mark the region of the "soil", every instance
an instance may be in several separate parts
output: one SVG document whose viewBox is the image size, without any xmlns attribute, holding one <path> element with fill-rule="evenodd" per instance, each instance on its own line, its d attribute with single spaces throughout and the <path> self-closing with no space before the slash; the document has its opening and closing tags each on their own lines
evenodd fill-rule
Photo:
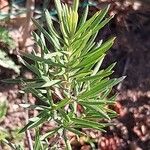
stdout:
<svg viewBox="0 0 150 150">
<path fill-rule="evenodd" d="M 118 118 L 114 119 L 113 122 L 117 125 L 107 129 L 107 133 L 104 133 L 100 140 L 99 144 L 99 148 L 103 150 L 125 150 L 129 149 L 133 150 L 138 149 L 146 150 L 150 149 L 150 89 L 150 55 L 149 51 L 150 47 L 150 38 L 148 35 L 150 32 L 149 24 L 150 26 L 150 12 L 145 10 L 140 10 L 142 11 L 128 13 L 125 19 L 126 27 L 121 25 L 117 26 L 114 22 L 110 25 L 111 33 L 114 33 L 117 37 L 117 41 L 115 47 L 108 54 L 104 66 L 110 61 L 114 62 L 115 60 L 117 63 L 116 70 L 114 76 L 118 77 L 125 74 L 126 78 L 116 89 L 120 93 L 117 98 L 117 103 L 114 108 L 119 114 Z"/>
<path fill-rule="evenodd" d="M 117 38 L 116 42 L 114 46 L 108 54 L 104 61 L 103 68 L 112 62 L 117 62 L 115 69 L 114 77 L 118 77 L 126 75 L 126 79 L 118 86 L 114 90 L 114 92 L 118 92 L 117 101 L 115 106 L 112 106 L 113 109 L 118 112 L 118 117 L 112 120 L 115 125 L 108 128 L 106 133 L 99 133 L 92 131 L 87 131 L 95 140 L 96 149 L 107 150 L 150 150 L 150 50 L 150 13 L 149 9 L 145 8 L 145 7 L 137 11 L 130 11 L 125 15 L 121 16 L 118 15 L 105 29 L 100 35 L 100 37 L 107 37 L 110 35 L 115 35 Z M 7 139 L 13 139 L 12 131 L 21 128 L 25 123 L 25 117 L 26 119 L 25 111 L 18 105 L 23 102 L 23 98 L 19 91 L 19 85 L 10 85 L 0 82 L 0 97 L 4 96 L 7 97 L 8 103 L 8 110 L 6 116 L 4 120 L 0 122 L 0 126 L 10 132 L 10 137 Z M 88 150 L 92 149 L 90 144 L 86 143 L 82 138 L 79 142 L 73 142 L 74 150 Z M 15 75 L 12 70 L 10 70 L 0 67 L 0 80 L 4 78 L 9 78 Z M 29 94 L 29 102 L 34 103 L 35 99 Z M 118 20 L 119 16 L 125 22 L 122 25 Z M 0 150 L 7 149 L 1 143 Z M 22 75 L 31 74 L 27 71 L 23 71 Z M 36 115 L 36 112 L 31 112 L 31 115 Z"/>
</svg>

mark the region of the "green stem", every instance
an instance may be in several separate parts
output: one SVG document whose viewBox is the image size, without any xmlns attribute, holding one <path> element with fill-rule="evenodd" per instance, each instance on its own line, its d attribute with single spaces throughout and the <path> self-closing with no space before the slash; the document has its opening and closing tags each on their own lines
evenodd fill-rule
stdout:
<svg viewBox="0 0 150 150">
<path fill-rule="evenodd" d="M 70 78 L 69 79 L 70 74 L 69 73 L 71 72 L 68 72 L 70 70 L 70 66 L 68 65 L 67 66 L 67 75 L 66 73 L 67 81 L 66 79 L 67 83 L 67 86 L 66 87 L 68 91 L 69 97 L 67 98 L 71 98 L 71 88 L 72 82 Z M 68 44 L 69 43 L 67 48 L 66 51 L 71 52 L 72 50 L 71 44 L 72 42 L 72 37 L 68 40 Z M 72 105 L 71 103 L 70 105 L 73 110 L 73 111 L 75 115 L 77 110 L 76 109 L 77 105 L 75 101 Z M 70 60 L 70 55 L 72 54 L 69 54 L 67 58 L 67 59 L 69 65 Z"/>
<path fill-rule="evenodd" d="M 66 146 L 66 150 L 72 150 L 72 148 L 70 142 L 67 137 L 65 128 L 63 131 L 63 135 Z"/>
<path fill-rule="evenodd" d="M 75 115 L 77 112 L 77 103 L 75 101 L 73 104 L 74 110 Z"/>
<path fill-rule="evenodd" d="M 51 94 L 51 90 L 49 88 L 45 89 L 47 90 L 47 96 L 51 105 L 52 108 L 54 104 L 53 101 Z"/>
</svg>

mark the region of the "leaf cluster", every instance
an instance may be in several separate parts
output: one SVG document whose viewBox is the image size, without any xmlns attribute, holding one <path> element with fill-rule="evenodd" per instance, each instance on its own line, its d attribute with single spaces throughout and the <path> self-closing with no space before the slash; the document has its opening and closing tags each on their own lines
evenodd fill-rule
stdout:
<svg viewBox="0 0 150 150">
<path fill-rule="evenodd" d="M 20 60 L 23 64 L 35 74 L 35 79 L 17 79 L 12 82 L 21 82 L 23 86 L 22 90 L 26 93 L 31 93 L 37 97 L 41 101 L 40 105 L 22 104 L 23 107 L 35 109 L 39 110 L 39 114 L 34 118 L 30 118 L 29 123 L 19 132 L 23 132 L 29 129 L 37 127 L 47 121 L 54 121 L 57 127 L 40 137 L 41 141 L 57 133 L 61 136 L 63 136 L 68 149 L 71 149 L 68 143 L 67 145 L 68 140 L 66 136 L 66 131 L 70 131 L 79 136 L 85 134 L 78 129 L 84 128 L 91 128 L 104 131 L 104 127 L 110 124 L 101 121 L 105 119 L 109 120 L 117 114 L 107 106 L 115 102 L 115 96 L 108 98 L 113 86 L 122 81 L 125 77 L 110 79 L 110 76 L 113 72 L 114 63 L 104 69 L 101 69 L 101 65 L 107 52 L 113 45 L 115 38 L 111 38 L 106 41 L 95 42 L 95 39 L 98 33 L 113 17 L 106 17 L 109 7 L 97 12 L 89 19 L 87 19 L 88 15 L 88 7 L 87 5 L 81 17 L 79 18 L 78 10 L 79 0 L 74 0 L 73 5 L 69 6 L 60 2 L 60 0 L 55 0 L 55 4 L 58 16 L 58 22 L 55 22 L 59 24 L 59 29 L 55 28 L 52 18 L 48 11 L 45 11 L 45 17 L 48 31 L 40 25 L 37 21 L 33 19 L 34 23 L 40 32 L 40 34 L 33 32 L 33 36 L 37 44 L 41 49 L 41 54 L 35 52 L 34 50 L 32 54 L 20 53 L 25 57 L 31 60 L 33 64 L 30 64 L 21 57 Z M 47 47 L 45 39 L 52 45 L 51 50 Z M 7 82 L 11 82 L 11 80 L 7 80 Z M 81 109 L 79 112 L 79 105 Z"/>
</svg>

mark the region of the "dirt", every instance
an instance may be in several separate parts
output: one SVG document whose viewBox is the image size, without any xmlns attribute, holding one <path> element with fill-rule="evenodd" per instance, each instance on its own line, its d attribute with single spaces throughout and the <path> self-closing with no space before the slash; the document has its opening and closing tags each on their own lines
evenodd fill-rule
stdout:
<svg viewBox="0 0 150 150">
<path fill-rule="evenodd" d="M 120 94 L 117 99 L 117 103 L 114 109 L 119 113 L 119 116 L 115 119 L 113 121 L 116 125 L 107 129 L 107 133 L 103 134 L 103 135 L 100 139 L 99 144 L 99 148 L 103 150 L 124 150 L 129 149 L 133 150 L 138 149 L 146 150 L 150 149 L 150 89 L 150 51 L 149 53 L 150 46 L 150 39 L 149 35 L 150 31 L 149 24 L 150 26 L 150 15 L 149 11 L 145 11 L 141 10 L 141 11 L 129 13 L 125 19 L 128 28 L 121 26 L 117 26 L 113 21 L 110 27 L 112 32 L 117 36 L 117 41 L 115 46 L 112 50 L 107 56 L 106 60 L 106 64 L 104 66 L 110 61 L 114 62 L 114 61 L 118 62 L 116 67 L 114 76 L 126 75 L 126 78 L 121 85 L 120 84 L 117 88 Z"/>
<path fill-rule="evenodd" d="M 117 37 L 116 43 L 109 53 L 104 61 L 103 68 L 112 62 L 117 62 L 115 69 L 114 77 L 119 77 L 126 74 L 126 79 L 119 86 L 114 89 L 115 92 L 119 92 L 116 105 L 111 107 L 118 112 L 118 117 L 112 120 L 115 125 L 108 128 L 106 133 L 101 133 L 89 132 L 90 136 L 94 133 L 93 138 L 97 139 L 96 140 L 96 149 L 107 150 L 150 150 L 150 50 L 150 12 L 147 8 L 136 11 L 132 11 L 123 16 L 123 18 L 119 15 L 108 25 L 102 33 L 100 37 L 108 37 L 109 35 L 113 35 Z M 0 122 L 0 126 L 6 129 L 10 133 L 17 128 L 21 128 L 25 121 L 25 111 L 18 105 L 23 102 L 23 98 L 19 91 L 19 87 L 16 85 L 8 85 L 0 82 L 0 93 L 6 96 L 8 101 L 8 111 L 4 120 Z M 88 150 L 92 149 L 90 145 L 82 140 L 79 142 L 73 142 L 76 144 L 73 145 L 74 149 Z M 15 74 L 10 70 L 0 67 L 0 79 L 12 77 Z M 30 95 L 29 99 L 32 104 L 36 100 Z M 121 17 L 121 21 L 124 21 L 124 23 L 117 22 L 118 18 L 117 17 Z M 13 139 L 12 133 L 10 139 Z M 35 114 L 31 115 L 36 115 L 36 111 Z"/>
</svg>

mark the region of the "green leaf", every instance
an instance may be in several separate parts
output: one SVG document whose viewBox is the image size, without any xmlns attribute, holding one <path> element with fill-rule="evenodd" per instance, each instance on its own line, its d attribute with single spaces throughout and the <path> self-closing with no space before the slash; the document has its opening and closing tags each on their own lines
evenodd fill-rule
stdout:
<svg viewBox="0 0 150 150">
<path fill-rule="evenodd" d="M 24 108 L 28 108 L 38 110 L 45 110 L 43 109 L 47 110 L 45 109 L 50 110 L 50 107 L 45 106 L 41 105 L 37 105 L 29 104 L 25 103 L 27 104 L 19 104 L 20 106 Z"/>
<path fill-rule="evenodd" d="M 84 12 L 83 12 L 79 23 L 78 28 L 82 26 L 86 21 L 88 15 L 89 7 L 88 5 L 87 5 L 84 10 Z"/>
<path fill-rule="evenodd" d="M 90 97 L 92 97 L 105 90 L 111 87 L 112 87 L 122 81 L 125 77 L 120 77 L 122 78 L 107 80 L 109 81 L 103 81 L 102 83 L 102 81 L 99 83 L 98 83 L 89 90 L 84 92 L 77 97 L 80 99 L 84 99 Z"/>
<path fill-rule="evenodd" d="M 58 62 L 58 63 L 53 62 L 52 59 L 46 59 L 45 57 L 45 59 L 41 57 L 31 54 L 26 54 L 28 53 L 21 52 L 22 55 L 34 61 L 37 61 L 49 64 L 53 66 L 66 67 L 64 65 Z M 51 55 L 45 55 L 48 56 L 53 56 Z M 56 53 L 53 55 L 58 55 Z"/>
<path fill-rule="evenodd" d="M 106 41 L 103 43 L 103 40 L 100 40 L 95 47 L 92 47 L 94 48 L 90 50 L 88 54 L 86 54 L 89 55 L 90 53 L 90 55 L 95 52 L 97 51 L 100 52 L 101 50 L 101 53 L 105 53 L 108 49 L 109 51 L 109 49 L 113 44 L 116 38 L 117 37 L 112 37 L 110 38 Z M 83 57 L 87 56 L 85 54 L 85 56 L 83 56 Z"/>
<path fill-rule="evenodd" d="M 96 13 L 88 20 L 79 28 L 75 35 L 75 38 L 82 34 L 85 30 L 86 32 L 86 30 L 92 23 L 97 17 L 100 13 L 100 11 Z"/>
<path fill-rule="evenodd" d="M 76 30 L 78 21 L 78 13 L 76 12 L 72 12 L 72 19 L 71 32 L 71 36 L 73 36 Z"/>
<path fill-rule="evenodd" d="M 111 93 L 112 89 L 113 88 L 108 88 L 105 92 L 101 93 L 100 97 L 103 99 L 104 99 Z"/>
<path fill-rule="evenodd" d="M 43 52 L 47 54 L 49 50 L 48 49 L 46 46 L 45 42 L 44 44 L 42 38 L 39 36 L 34 32 L 32 32 L 32 34 L 36 43 L 38 44 L 42 51 L 45 51 Z M 40 35 L 43 37 L 43 34 Z"/>
<path fill-rule="evenodd" d="M 57 127 L 49 131 L 42 136 L 41 136 L 40 140 L 43 140 L 53 136 L 53 135 L 57 133 L 57 131 L 63 126 L 58 126 L 60 127 Z"/>
<path fill-rule="evenodd" d="M 82 63 L 80 63 L 76 66 L 73 68 L 75 69 L 85 66 L 92 64 L 103 58 L 105 54 L 104 54 L 108 49 L 109 51 L 109 48 L 113 45 L 114 41 L 115 38 L 112 38 L 106 42 L 101 46 L 98 48 L 94 50 L 92 51 L 94 52 L 89 53 L 84 56 L 83 55 L 83 60 L 80 62 Z"/>
<path fill-rule="evenodd" d="M 63 11 L 62 14 L 62 22 L 60 22 L 63 27 L 64 27 L 65 31 L 67 34 L 67 36 L 69 36 L 71 32 L 71 27 L 72 21 L 71 14 L 72 12 L 70 7 L 65 4 L 62 4 Z"/>
<path fill-rule="evenodd" d="M 73 8 L 74 12 L 77 12 L 78 11 L 79 1 L 80 0 L 73 0 Z"/>
<path fill-rule="evenodd" d="M 84 101 L 86 100 L 82 101 L 84 100 L 79 100 L 78 102 L 83 105 L 85 104 L 90 105 L 95 105 L 99 106 L 97 105 L 108 104 L 113 104 L 116 102 L 108 100 L 104 99 L 106 100 L 90 100 L 86 101 L 88 100 Z"/>
<path fill-rule="evenodd" d="M 68 122 L 70 122 L 70 118 L 66 112 L 64 110 L 60 109 L 59 110 L 59 111 L 62 116 L 62 118 L 63 118 Z"/>
<path fill-rule="evenodd" d="M 91 26 L 90 26 L 91 28 L 89 28 L 89 31 L 90 29 L 93 29 L 93 31 L 99 31 L 100 30 L 100 28 L 98 28 L 98 26 L 102 26 L 101 24 L 104 24 L 100 22 L 102 21 L 106 15 L 109 9 L 110 5 L 109 5 L 105 8 L 103 10 L 101 10 L 99 16 L 95 19 L 95 21 L 91 24 Z M 105 26 L 103 25 L 103 26 Z M 94 28 L 93 28 L 94 27 Z"/>
<path fill-rule="evenodd" d="M 77 79 L 77 82 L 82 82 L 91 81 L 99 79 L 101 79 L 108 76 L 112 74 L 114 72 L 110 71 L 106 72 L 105 71 L 99 74 L 89 76 L 85 76 L 87 77 Z"/>
<path fill-rule="evenodd" d="M 84 136 L 88 136 L 86 134 L 74 128 L 68 127 L 64 127 L 71 132 L 77 134 L 75 135 Z"/>
<path fill-rule="evenodd" d="M 78 81 L 78 77 L 79 79 L 84 77 L 88 75 L 91 75 L 92 73 L 92 71 L 88 71 L 82 72 L 80 71 L 75 73 L 71 76 L 69 77 L 73 78 L 72 77 L 77 79 Z"/>
<path fill-rule="evenodd" d="M 50 35 L 51 33 L 53 37 L 56 38 L 58 39 L 56 40 L 61 39 L 57 32 L 56 31 L 53 25 L 52 19 L 50 14 L 48 10 L 45 11 L 45 16 L 47 24 L 47 25 L 49 29 Z"/>
<path fill-rule="evenodd" d="M 97 113 L 87 113 L 85 117 L 84 118 L 84 119 L 91 120 L 97 120 L 104 119 L 104 116 L 99 113 L 95 112 Z M 109 117 L 111 118 L 110 114 Z"/>
<path fill-rule="evenodd" d="M 50 34 L 43 28 L 41 26 L 36 20 L 32 18 L 33 23 L 34 23 L 40 32 L 42 32 L 47 39 L 53 46 L 53 47 L 57 50 L 55 51 L 60 50 L 60 46 L 58 42 L 57 44 L 57 42 L 54 38 L 53 39 L 51 35 L 50 37 Z"/>
<path fill-rule="evenodd" d="M 41 88 L 50 87 L 60 82 L 60 80 L 51 80 L 50 82 L 50 80 L 47 82 L 41 82 L 37 83 L 39 82 L 31 83 L 27 83 L 25 87 L 24 86 L 24 90 L 30 88 L 28 89 L 33 88 Z"/>
<path fill-rule="evenodd" d="M 37 79 L 39 78 L 35 79 L 26 79 L 22 78 L 18 78 L 16 79 L 3 79 L 2 82 L 9 83 L 16 84 L 24 82 L 34 82 L 39 81 L 39 82 L 44 80 L 42 79 Z"/>
<path fill-rule="evenodd" d="M 43 146 L 40 139 L 39 131 L 36 129 L 35 140 L 34 146 L 34 150 L 43 150 Z"/>
<path fill-rule="evenodd" d="M 93 29 L 93 33 L 95 33 L 105 26 L 107 23 L 108 25 L 108 22 L 114 17 L 112 16 L 108 18 L 107 18 L 103 21 L 97 26 L 94 28 Z"/>
<path fill-rule="evenodd" d="M 62 10 L 61 1 L 59 0 L 54 0 L 57 11 L 58 16 L 60 21 L 62 21 Z"/>
<path fill-rule="evenodd" d="M 10 142 L 5 139 L 0 140 L 5 144 L 6 144 L 11 147 L 12 150 L 23 150 L 23 147 L 22 149 L 20 145 L 16 145 Z"/>
<path fill-rule="evenodd" d="M 7 83 L 17 84 L 22 82 L 22 79 L 4 79 L 0 81 Z"/>
<path fill-rule="evenodd" d="M 69 99 L 64 99 L 59 102 L 60 103 L 55 104 L 55 105 L 54 109 L 57 110 L 65 106 L 70 103 L 71 103 L 71 100 Z"/>
<path fill-rule="evenodd" d="M 82 56 L 83 56 L 89 52 L 95 45 L 95 42 L 94 41 L 97 36 L 98 32 L 94 33 L 96 34 L 93 34 L 87 43 L 85 48 L 83 49 Z"/>
<path fill-rule="evenodd" d="M 64 44 L 63 40 L 62 39 L 59 35 L 57 31 L 55 29 L 53 25 L 52 19 L 50 13 L 49 14 L 48 10 L 45 11 L 45 16 L 48 28 L 49 32 L 49 33 L 53 38 L 56 43 L 60 46 L 60 43 Z"/>
<path fill-rule="evenodd" d="M 47 112 L 47 110 L 43 110 L 36 118 L 38 117 L 39 118 L 34 120 L 36 121 L 31 121 L 23 128 L 18 132 L 20 133 L 24 132 L 29 129 L 34 128 L 45 122 L 50 116 L 50 113 Z"/>
<path fill-rule="evenodd" d="M 89 31 L 83 38 L 84 39 L 79 40 L 82 42 L 77 46 L 79 47 L 74 46 L 77 47 L 73 49 L 75 49 L 70 57 L 76 56 L 79 57 L 81 55 L 82 51 L 86 46 L 87 43 L 91 36 L 92 32 L 93 31 Z M 77 44 L 78 44 L 78 43 L 77 42 Z"/>
<path fill-rule="evenodd" d="M 105 54 L 104 57 L 101 58 L 94 68 L 92 75 L 92 76 L 96 75 L 100 68 L 105 57 Z"/>
<path fill-rule="evenodd" d="M 88 120 L 80 118 L 71 118 L 71 120 L 75 123 L 73 124 L 80 125 L 81 125 L 82 128 L 84 128 L 88 127 L 103 131 L 104 131 L 106 130 L 101 129 L 105 127 L 104 124 L 95 122 L 93 121 Z"/>
<path fill-rule="evenodd" d="M 24 60 L 19 56 L 18 56 L 21 63 L 24 65 L 30 70 L 37 75 L 40 76 L 40 72 L 39 72 L 38 68 L 34 67 L 36 66 L 31 65 Z"/>
<path fill-rule="evenodd" d="M 84 106 L 88 108 L 94 112 L 96 111 L 97 112 L 102 116 L 105 118 L 110 120 L 110 118 L 108 114 L 104 111 L 102 109 L 100 105 L 99 106 L 93 105 L 92 104 L 79 101 L 79 103 L 80 103 Z"/>
<path fill-rule="evenodd" d="M 110 71 L 115 67 L 116 63 L 117 62 L 114 63 L 109 66 L 107 66 L 109 67 L 104 70 L 106 71 Z"/>
<path fill-rule="evenodd" d="M 5 118 L 7 111 L 7 97 L 3 95 L 1 95 L 0 100 L 0 122 Z"/>
<path fill-rule="evenodd" d="M 30 92 L 35 95 L 35 96 L 39 98 L 39 100 L 41 100 L 43 104 L 45 104 L 49 106 L 49 102 L 48 104 L 49 100 L 49 99 L 43 95 L 41 91 L 37 89 L 32 88 L 28 88 L 26 91 L 26 92 Z"/>
</svg>

